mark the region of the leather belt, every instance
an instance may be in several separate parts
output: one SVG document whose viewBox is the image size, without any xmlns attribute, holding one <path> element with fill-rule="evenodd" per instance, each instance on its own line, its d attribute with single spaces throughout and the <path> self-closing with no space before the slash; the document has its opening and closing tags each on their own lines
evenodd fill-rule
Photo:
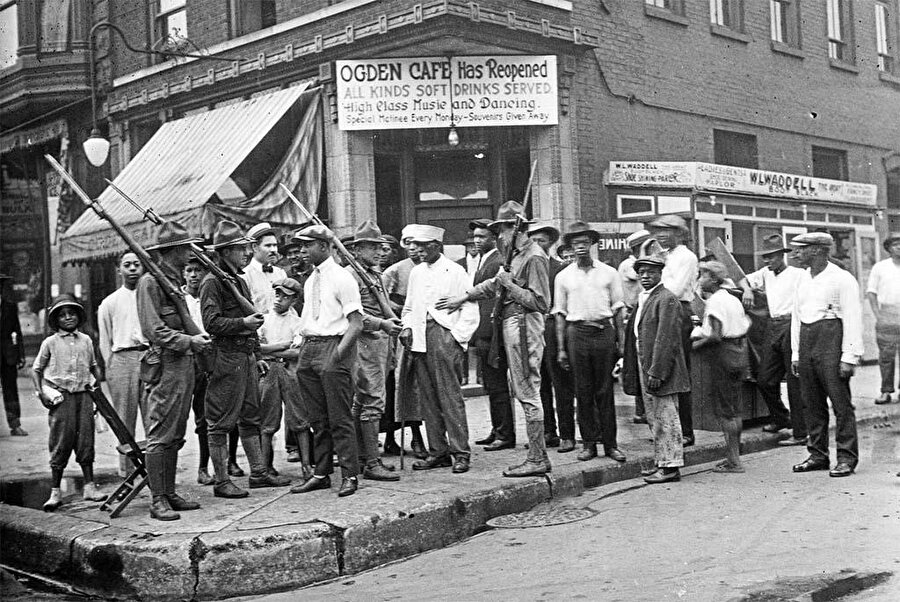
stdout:
<svg viewBox="0 0 900 602">
<path fill-rule="evenodd" d="M 303 342 L 318 342 L 331 341 L 335 339 L 339 339 L 342 338 L 342 335 L 318 336 L 309 336 L 303 335 Z"/>
<path fill-rule="evenodd" d="M 578 327 L 584 327 L 593 328 L 601 331 L 609 327 L 613 327 L 612 318 L 605 318 L 600 320 L 590 320 L 572 321 L 568 324 Z"/>
<path fill-rule="evenodd" d="M 127 347 L 115 350 L 115 353 L 122 352 L 135 352 L 133 351 L 140 352 L 145 351 L 149 349 L 149 345 L 136 345 L 138 346 Z"/>
<path fill-rule="evenodd" d="M 770 320 L 773 321 L 779 322 L 784 321 L 790 321 L 791 319 L 791 315 L 786 315 L 784 316 L 770 316 Z"/>
</svg>

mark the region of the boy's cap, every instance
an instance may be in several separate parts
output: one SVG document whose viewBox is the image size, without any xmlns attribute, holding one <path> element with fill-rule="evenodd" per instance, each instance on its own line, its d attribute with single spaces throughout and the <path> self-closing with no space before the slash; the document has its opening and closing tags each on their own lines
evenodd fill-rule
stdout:
<svg viewBox="0 0 900 602">
<path fill-rule="evenodd" d="M 58 330 L 58 315 L 63 307 L 73 307 L 79 315 L 79 321 L 78 326 L 84 323 L 85 317 L 85 312 L 83 306 L 71 294 L 63 293 L 56 297 L 48 311 L 47 316 L 47 322 L 51 329 Z"/>
<path fill-rule="evenodd" d="M 273 289 L 277 290 L 287 295 L 296 295 L 301 293 L 303 289 L 302 285 L 297 280 L 290 278 L 283 279 L 279 279 L 272 284 Z"/>
</svg>

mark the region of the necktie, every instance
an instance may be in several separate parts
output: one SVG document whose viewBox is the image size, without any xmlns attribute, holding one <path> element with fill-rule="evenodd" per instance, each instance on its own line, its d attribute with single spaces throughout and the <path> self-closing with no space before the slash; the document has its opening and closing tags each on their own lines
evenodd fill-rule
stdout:
<svg viewBox="0 0 900 602">
<path fill-rule="evenodd" d="M 321 274 L 318 268 L 314 269 L 311 277 L 312 281 L 311 291 L 312 297 L 311 301 L 312 307 L 312 315 L 314 320 L 317 320 L 319 316 L 321 307 Z"/>
</svg>

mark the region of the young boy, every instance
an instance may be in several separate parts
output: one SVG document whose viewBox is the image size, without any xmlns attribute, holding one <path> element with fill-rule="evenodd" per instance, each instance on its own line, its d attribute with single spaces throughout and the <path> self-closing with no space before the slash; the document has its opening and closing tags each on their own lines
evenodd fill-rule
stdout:
<svg viewBox="0 0 900 602">
<path fill-rule="evenodd" d="M 204 405 L 208 380 L 207 373 L 200 370 L 195 357 L 194 365 L 195 371 L 195 378 L 192 396 L 192 406 L 195 422 L 195 433 L 198 437 L 199 447 L 199 462 L 197 483 L 205 486 L 214 484 L 215 480 L 208 472 L 209 460 L 209 452 L 207 428 Z M 182 290 L 191 317 L 199 328 L 203 330 L 199 293 L 200 284 L 207 272 L 206 268 L 197 258 L 191 257 L 183 269 L 183 275 L 185 282 Z"/>
<path fill-rule="evenodd" d="M 93 403 L 87 391 L 100 377 L 91 339 L 77 330 L 85 319 L 84 309 L 72 296 L 65 294 L 56 298 L 47 315 L 48 324 L 55 333 L 43 341 L 33 365 L 32 380 L 36 395 L 49 412 L 49 444 L 52 487 L 50 496 L 43 506 L 44 511 L 55 511 L 62 503 L 60 487 L 64 469 L 73 450 L 77 461 L 81 466 L 84 479 L 83 499 L 87 501 L 102 501 L 106 498 L 93 483 L 94 434 Z"/>
<path fill-rule="evenodd" d="M 284 404 L 286 417 L 286 430 L 295 434 L 301 457 L 303 478 L 308 480 L 312 475 L 310 452 L 310 428 L 305 407 L 301 403 L 299 387 L 295 371 L 300 341 L 300 318 L 293 306 L 297 296 L 302 290 L 300 283 L 290 277 L 274 282 L 275 300 L 272 308 L 264 316 L 264 324 L 259 328 L 260 352 L 270 368 L 260 379 L 260 399 L 262 446 L 267 469 L 274 477 L 278 474 L 273 465 L 273 437 L 279 428 L 282 420 L 282 404 Z"/>
</svg>

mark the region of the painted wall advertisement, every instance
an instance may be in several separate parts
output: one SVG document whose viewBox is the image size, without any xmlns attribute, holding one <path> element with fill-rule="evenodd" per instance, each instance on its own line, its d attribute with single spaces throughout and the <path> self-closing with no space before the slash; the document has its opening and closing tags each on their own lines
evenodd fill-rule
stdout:
<svg viewBox="0 0 900 602">
<path fill-rule="evenodd" d="M 556 56 L 551 55 L 541 56 L 481 56 L 435 57 L 336 61 L 336 72 L 339 128 L 343 130 L 446 128 L 452 123 L 461 127 L 531 125 L 554 125 L 558 123 L 557 76 Z"/>
</svg>

